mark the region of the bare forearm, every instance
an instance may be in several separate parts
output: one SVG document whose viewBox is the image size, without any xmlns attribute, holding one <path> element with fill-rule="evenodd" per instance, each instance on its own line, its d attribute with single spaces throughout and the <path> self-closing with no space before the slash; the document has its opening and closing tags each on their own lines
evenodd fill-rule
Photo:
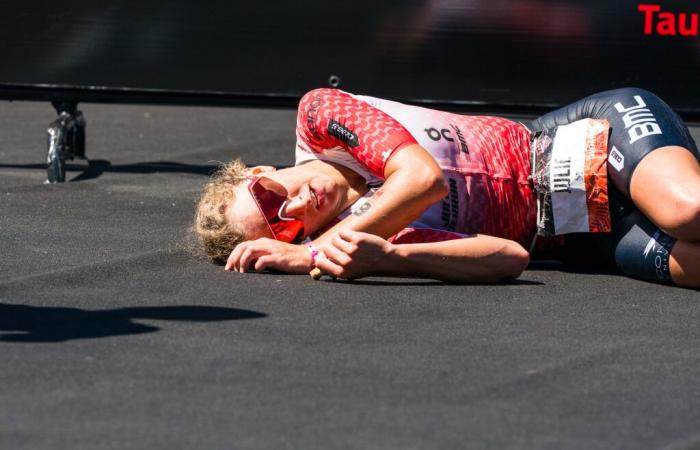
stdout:
<svg viewBox="0 0 700 450">
<path fill-rule="evenodd" d="M 475 281 L 490 282 L 514 278 L 520 275 L 529 262 L 529 256 L 523 247 L 513 241 L 489 236 L 479 235 L 474 237 L 434 243 L 394 245 L 381 270 L 387 275 L 428 277 L 448 281 Z"/>
<path fill-rule="evenodd" d="M 313 241 L 321 246 L 341 229 L 346 229 L 363 232 L 386 238 L 398 232 L 422 215 L 425 210 L 446 195 L 446 189 L 441 170 L 437 167 L 432 159 L 418 158 L 414 161 L 409 158 L 413 149 L 407 148 L 396 159 L 405 158 L 407 161 L 400 170 L 395 170 L 386 180 L 383 186 L 351 215 L 319 237 Z M 416 146 L 415 152 L 419 154 L 426 152 L 421 148 Z"/>
</svg>

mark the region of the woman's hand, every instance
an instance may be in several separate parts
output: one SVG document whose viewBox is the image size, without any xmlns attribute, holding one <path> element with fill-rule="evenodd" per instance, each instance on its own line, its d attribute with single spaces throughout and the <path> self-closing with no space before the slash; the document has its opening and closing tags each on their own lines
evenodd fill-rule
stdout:
<svg viewBox="0 0 700 450">
<path fill-rule="evenodd" d="M 268 238 L 260 238 L 255 240 L 243 242 L 235 248 L 229 257 L 225 267 L 226 271 L 237 271 L 243 273 L 251 269 L 260 272 L 268 268 L 278 270 L 286 273 L 303 274 L 307 273 L 313 268 L 311 256 L 309 250 L 302 245 L 294 245 Z"/>
<path fill-rule="evenodd" d="M 323 246 L 319 255 L 316 259 L 316 267 L 333 277 L 349 279 L 354 279 L 384 272 L 393 251 L 393 245 L 384 239 L 375 235 L 348 230 L 340 230 L 331 240 L 329 244 Z"/>
</svg>

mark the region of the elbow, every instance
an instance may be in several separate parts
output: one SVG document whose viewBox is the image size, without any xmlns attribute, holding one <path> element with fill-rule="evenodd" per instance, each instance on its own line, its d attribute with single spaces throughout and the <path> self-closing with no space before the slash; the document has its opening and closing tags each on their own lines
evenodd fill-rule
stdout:
<svg viewBox="0 0 700 450">
<path fill-rule="evenodd" d="M 441 171 L 435 178 L 432 184 L 431 189 L 433 197 L 435 201 L 439 201 L 448 195 L 449 191 L 447 183 L 443 173 Z"/>
<path fill-rule="evenodd" d="M 530 255 L 523 247 L 518 244 L 513 242 L 514 243 L 508 245 L 508 250 L 499 267 L 500 277 L 503 280 L 518 278 L 528 266 L 530 261 Z"/>
<path fill-rule="evenodd" d="M 449 193 L 445 177 L 442 169 L 429 152 L 419 145 L 415 143 L 396 153 L 388 161 L 384 170 L 384 174 L 387 181 L 394 179 L 403 190 L 411 193 L 413 198 L 421 203 L 426 200 L 430 204 L 440 201 Z"/>
<path fill-rule="evenodd" d="M 443 172 L 440 170 L 438 171 L 426 169 L 423 174 L 420 175 L 418 183 L 419 182 L 426 198 L 431 204 L 441 200 L 448 195 L 448 187 Z"/>
</svg>

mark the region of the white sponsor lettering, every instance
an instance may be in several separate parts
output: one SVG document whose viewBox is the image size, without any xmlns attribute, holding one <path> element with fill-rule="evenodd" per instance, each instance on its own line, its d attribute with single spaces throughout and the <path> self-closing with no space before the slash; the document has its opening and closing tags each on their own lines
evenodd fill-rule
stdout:
<svg viewBox="0 0 700 450">
<path fill-rule="evenodd" d="M 623 115 L 623 121 L 630 137 L 630 145 L 638 140 L 651 135 L 659 134 L 663 134 L 655 118 L 640 95 L 635 95 L 634 98 L 637 104 L 629 107 L 623 106 L 621 102 L 616 103 L 614 106 L 617 111 Z"/>
<path fill-rule="evenodd" d="M 628 130 L 630 137 L 630 144 L 632 144 L 638 140 L 647 136 L 657 134 L 663 134 L 658 124 L 657 123 L 647 122 L 649 123 L 644 123 L 634 126 Z"/>
<path fill-rule="evenodd" d="M 643 254 L 646 259 L 651 251 L 657 254 L 656 258 L 665 256 L 669 253 L 667 249 L 662 245 L 657 245 L 661 236 L 661 232 L 657 230 L 654 235 L 650 240 L 645 248 Z"/>
<path fill-rule="evenodd" d="M 629 107 L 627 108 L 624 107 L 621 102 L 616 103 L 614 106 L 619 113 L 626 113 L 633 110 L 642 108 L 646 108 L 646 104 L 641 97 L 641 96 L 638 95 L 633 97 L 637 102 L 637 104 Z"/>
<path fill-rule="evenodd" d="M 644 258 L 647 259 L 652 252 L 653 261 L 656 275 L 659 280 L 668 280 L 669 278 L 668 266 L 669 260 L 669 251 L 663 246 L 665 245 L 659 243 L 661 236 L 661 231 L 656 231 L 654 235 L 650 240 L 646 246 L 643 253 Z"/>
<path fill-rule="evenodd" d="M 652 237 L 651 239 L 646 246 L 643 252 L 644 258 L 647 258 L 650 252 L 655 250 L 656 242 L 656 240 Z"/>
<path fill-rule="evenodd" d="M 563 160 L 556 160 L 552 162 L 551 176 L 552 186 L 552 192 L 571 192 L 570 186 L 571 184 L 571 158 L 567 158 Z"/>
<path fill-rule="evenodd" d="M 609 155 L 608 160 L 611 166 L 619 172 L 624 168 L 624 155 L 619 152 L 617 148 L 613 146 Z"/>
</svg>

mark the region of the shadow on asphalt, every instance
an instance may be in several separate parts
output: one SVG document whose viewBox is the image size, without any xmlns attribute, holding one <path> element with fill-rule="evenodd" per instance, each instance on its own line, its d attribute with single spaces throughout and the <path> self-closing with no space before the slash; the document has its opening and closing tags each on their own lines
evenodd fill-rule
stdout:
<svg viewBox="0 0 700 450">
<path fill-rule="evenodd" d="M 75 308 L 32 306 L 0 303 L 0 342 L 32 343 L 47 342 L 61 342 L 78 339 L 85 339 L 148 333 L 159 331 L 159 327 L 132 322 L 133 319 L 142 319 L 195 322 L 209 322 L 265 318 L 266 314 L 248 310 L 222 307 L 198 306 L 136 307 L 107 310 L 86 310 Z"/>
<path fill-rule="evenodd" d="M 586 261 L 578 263 L 557 261 L 558 260 L 533 260 L 528 266 L 526 270 L 531 271 L 553 271 L 576 274 L 589 274 L 622 275 L 618 269 L 607 262 L 603 261 L 596 265 L 594 262 Z"/>
<path fill-rule="evenodd" d="M 111 161 L 98 159 L 86 161 L 88 165 L 83 164 L 75 164 L 67 163 L 65 166 L 67 171 L 83 171 L 69 181 L 74 182 L 87 180 L 97 178 L 106 172 L 121 173 L 146 174 L 159 173 L 184 173 L 206 175 L 211 175 L 216 169 L 218 165 L 200 165 L 188 164 L 166 161 L 156 161 L 140 162 L 129 164 L 112 165 Z M 46 170 L 46 164 L 0 164 L 0 168 L 39 170 Z"/>
<path fill-rule="evenodd" d="M 107 172 L 114 173 L 149 174 L 158 173 L 184 173 L 208 176 L 212 175 L 220 165 L 216 164 L 207 164 L 201 165 L 189 164 L 167 161 L 150 161 L 113 165 L 109 160 L 94 159 L 96 160 L 87 160 L 81 164 L 66 163 L 65 167 L 67 171 L 82 171 L 77 175 L 68 181 L 75 182 L 95 179 Z M 0 169 L 9 169 L 46 170 L 46 164 L 0 164 Z M 274 168 L 281 169 L 287 167 L 282 165 L 275 165 Z"/>
<path fill-rule="evenodd" d="M 497 283 L 471 282 L 448 282 L 436 280 L 408 280 L 404 279 L 388 280 L 375 280 L 369 279 L 347 280 L 334 280 L 330 278 L 325 278 L 320 281 L 338 283 L 371 286 L 428 286 L 439 285 L 470 286 L 492 286 L 496 285 L 507 286 L 512 286 L 525 285 L 530 286 L 545 285 L 541 282 L 518 279 L 505 281 Z"/>
</svg>

